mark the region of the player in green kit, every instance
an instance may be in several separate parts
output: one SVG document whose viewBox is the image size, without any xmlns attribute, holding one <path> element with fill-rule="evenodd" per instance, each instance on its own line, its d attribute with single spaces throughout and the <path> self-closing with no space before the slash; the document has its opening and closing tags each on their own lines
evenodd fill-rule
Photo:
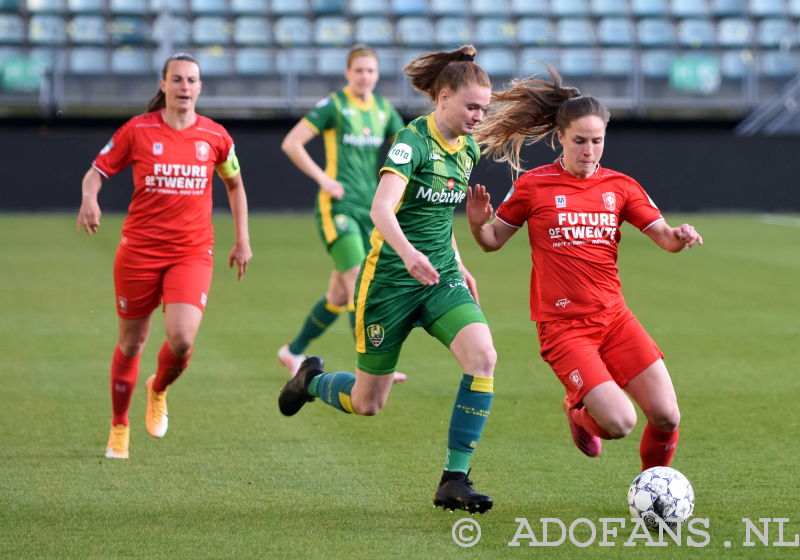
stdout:
<svg viewBox="0 0 800 560">
<path fill-rule="evenodd" d="M 305 403 L 317 398 L 346 413 L 376 415 L 386 402 L 403 342 L 414 327 L 422 327 L 448 347 L 463 369 L 450 423 L 445 468 L 434 496 L 434 506 L 484 513 L 494 505 L 491 497 L 475 492 L 468 477 L 470 458 L 479 441 L 493 398 L 493 372 L 496 360 L 491 334 L 480 308 L 475 281 L 460 262 L 453 234 L 452 220 L 455 207 L 465 199 L 469 177 L 481 154 L 471 135 L 490 102 L 491 84 L 485 72 L 474 63 L 475 48 L 468 45 L 450 53 L 432 53 L 416 58 L 404 70 L 416 89 L 429 95 L 436 104 L 434 113 L 414 120 L 400 132 L 389 153 L 370 213 L 376 226 L 371 237 L 371 247 L 356 284 L 356 373 L 325 373 L 322 359 L 312 356 L 303 361 L 297 375 L 284 386 L 279 398 L 280 411 L 286 416 L 295 415 Z"/>
<path fill-rule="evenodd" d="M 403 127 L 403 121 L 387 100 L 372 93 L 379 78 L 377 55 L 366 45 L 355 45 L 350 51 L 345 76 L 349 84 L 345 88 L 326 97 L 289 132 L 281 147 L 296 166 L 319 184 L 315 213 L 319 234 L 333 260 L 334 266 L 326 295 L 314 305 L 297 335 L 278 351 L 278 361 L 287 367 L 291 375 L 295 375 L 310 341 L 320 336 L 348 305 L 352 330 L 355 326 L 354 290 L 360 266 L 370 248 L 369 237 L 373 227 L 370 210 L 377 186 L 377 171 L 379 152 L 386 138 L 393 138 Z M 325 141 L 326 169 L 322 169 L 312 160 L 304 146 L 320 133 Z M 395 377 L 396 382 L 405 381 L 405 376 L 399 372 Z"/>
</svg>

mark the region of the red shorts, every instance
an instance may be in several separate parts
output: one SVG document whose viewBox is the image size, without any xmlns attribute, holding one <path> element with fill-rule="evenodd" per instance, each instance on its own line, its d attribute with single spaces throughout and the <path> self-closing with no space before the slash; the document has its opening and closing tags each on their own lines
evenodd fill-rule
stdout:
<svg viewBox="0 0 800 560">
<path fill-rule="evenodd" d="M 624 387 L 628 382 L 664 355 L 625 304 L 590 317 L 550 321 L 537 323 L 542 358 L 548 363 L 564 386 L 571 405 L 578 405 L 590 390 L 604 382 L 613 381 L 620 387 Z"/>
<path fill-rule="evenodd" d="M 147 316 L 158 307 L 162 299 L 164 304 L 173 303 L 189 303 L 204 311 L 212 278 L 213 266 L 213 256 L 208 252 L 197 252 L 182 256 L 157 258 L 143 255 L 121 245 L 117 252 L 114 265 L 114 278 L 118 316 L 124 319 L 134 319 Z"/>
</svg>

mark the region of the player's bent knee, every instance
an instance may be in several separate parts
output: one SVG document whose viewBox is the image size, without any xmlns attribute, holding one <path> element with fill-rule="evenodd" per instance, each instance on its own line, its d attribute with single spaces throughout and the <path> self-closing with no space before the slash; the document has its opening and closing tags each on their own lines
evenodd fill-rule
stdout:
<svg viewBox="0 0 800 560">
<path fill-rule="evenodd" d="M 177 335 L 179 336 L 173 336 L 169 338 L 169 344 L 171 352 L 178 358 L 184 358 L 190 354 L 193 347 L 193 340 L 185 336 Z"/>
<path fill-rule="evenodd" d="M 142 340 L 130 341 L 120 341 L 118 345 L 121 351 L 126 357 L 131 358 L 138 356 L 142 354 L 146 344 L 146 339 Z"/>
<path fill-rule="evenodd" d="M 655 415 L 649 421 L 656 429 L 669 432 L 677 429 L 680 423 L 680 412 L 677 406 L 671 409 Z"/>
<path fill-rule="evenodd" d="M 633 415 L 628 414 L 624 414 L 608 419 L 602 426 L 613 439 L 621 439 L 628 436 L 636 425 L 635 411 Z"/>
<path fill-rule="evenodd" d="M 478 375 L 484 377 L 491 377 L 493 373 L 497 360 L 497 354 L 492 345 L 487 347 L 478 348 L 471 352 L 469 358 L 469 367 L 470 371 L 465 372 L 473 375 Z"/>
<path fill-rule="evenodd" d="M 360 403 L 352 402 L 353 410 L 355 414 L 363 416 L 372 416 L 377 415 L 382 408 L 385 403 L 374 401 L 370 401 L 366 403 Z"/>
</svg>

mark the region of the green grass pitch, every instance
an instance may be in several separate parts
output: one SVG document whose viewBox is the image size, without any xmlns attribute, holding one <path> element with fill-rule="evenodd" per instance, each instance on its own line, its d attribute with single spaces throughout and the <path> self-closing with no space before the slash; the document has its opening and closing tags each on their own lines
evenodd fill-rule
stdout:
<svg viewBox="0 0 800 560">
<path fill-rule="evenodd" d="M 276 400 L 287 373 L 275 361 L 276 350 L 294 334 L 311 305 L 324 293 L 331 265 L 320 244 L 311 217 L 252 216 L 251 239 L 255 256 L 242 283 L 226 266 L 234 232 L 230 218 L 215 217 L 217 268 L 191 366 L 169 393 L 170 429 L 163 441 L 150 438 L 144 426 L 145 380 L 152 373 L 164 335 L 162 314 L 157 312 L 131 408 L 130 460 L 107 460 L 103 456 L 110 421 L 109 366 L 117 336 L 111 268 L 123 218 L 106 215 L 97 237 L 76 233 L 74 216 L 0 216 L 0 506 L 0 558 L 512 558 L 537 556 L 551 558 L 739 558 L 797 558 L 798 548 L 746 547 L 743 518 L 787 518 L 785 542 L 800 532 L 800 359 L 800 219 L 790 216 L 668 216 L 673 226 L 688 220 L 704 235 L 705 245 L 677 255 L 665 253 L 631 227 L 625 226 L 619 262 L 626 301 L 666 354 L 682 410 L 681 438 L 673 465 L 692 481 L 697 495 L 696 517 L 709 519 L 710 542 L 705 548 L 668 547 L 622 546 L 631 532 L 629 523 L 612 540 L 617 546 L 579 548 L 569 541 L 553 548 L 508 547 L 521 517 L 527 518 L 541 540 L 540 518 L 589 519 L 601 530 L 599 518 L 628 517 L 625 492 L 639 470 L 638 446 L 644 418 L 627 439 L 606 443 L 599 459 L 587 459 L 573 446 L 561 406 L 564 390 L 539 355 L 534 326 L 528 319 L 529 252 L 526 229 L 497 254 L 482 254 L 470 237 L 463 217 L 456 221 L 462 259 L 475 276 L 499 356 L 492 412 L 472 463 L 476 489 L 494 496 L 496 506 L 489 515 L 475 517 L 482 529 L 480 542 L 470 549 L 456 546 L 451 533 L 454 521 L 466 516 L 432 509 L 432 496 L 443 466 L 448 423 L 461 371 L 449 353 L 419 328 L 407 341 L 398 368 L 410 376 L 407 384 L 394 387 L 384 410 L 375 418 L 350 417 L 316 401 L 291 419 L 280 416 Z M 353 370 L 354 347 L 344 317 L 309 350 L 325 358 L 329 369 Z M 587 525 L 575 531 L 576 539 L 589 540 Z M 778 541 L 777 524 L 771 524 L 768 541 Z"/>
</svg>

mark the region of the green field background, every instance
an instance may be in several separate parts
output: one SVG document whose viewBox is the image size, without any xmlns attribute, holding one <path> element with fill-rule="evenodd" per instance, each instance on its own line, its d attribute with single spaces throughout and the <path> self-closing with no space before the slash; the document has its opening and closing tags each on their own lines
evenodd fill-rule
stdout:
<svg viewBox="0 0 800 560">
<path fill-rule="evenodd" d="M 386 406 L 376 418 L 350 417 L 316 401 L 291 419 L 279 415 L 276 398 L 288 374 L 275 360 L 276 350 L 294 335 L 312 304 L 324 294 L 331 265 L 309 216 L 251 216 L 250 230 L 254 259 L 241 284 L 226 266 L 234 235 L 231 218 L 216 216 L 216 269 L 206 312 L 189 369 L 169 392 L 170 429 L 164 440 L 151 439 L 144 426 L 145 380 L 153 372 L 164 335 L 162 314 L 158 310 L 131 407 L 130 460 L 107 460 L 103 455 L 110 424 L 109 366 L 117 336 L 112 267 L 122 216 L 104 216 L 99 236 L 77 234 L 74 216 L 0 216 L 0 552 L 2 558 L 618 558 L 799 558 L 799 548 L 745 547 L 744 518 L 789 518 L 784 541 L 800 532 L 800 222 L 795 216 L 667 216 L 670 224 L 693 223 L 704 237 L 705 246 L 669 255 L 631 227 L 624 227 L 619 263 L 627 303 L 664 352 L 682 410 L 681 439 L 672 465 L 692 480 L 698 500 L 694 516 L 709 519 L 710 542 L 705 548 L 668 547 L 623 546 L 632 528 L 619 529 L 615 547 L 577 547 L 569 542 L 553 548 L 508 547 L 518 525 L 514 518 L 527 518 L 541 538 L 540 518 L 591 519 L 628 516 L 625 493 L 640 469 L 638 448 L 644 417 L 626 440 L 606 442 L 601 457 L 589 460 L 573 446 L 562 408 L 563 388 L 538 354 L 535 325 L 528 320 L 529 246 L 524 229 L 501 252 L 483 255 L 471 239 L 464 218 L 455 221 L 461 256 L 479 283 L 481 301 L 499 355 L 492 412 L 472 464 L 476 489 L 495 498 L 493 512 L 475 518 L 483 528 L 481 542 L 469 549 L 455 545 L 450 531 L 461 516 L 432 508 L 432 497 L 443 466 L 448 423 L 461 372 L 451 354 L 420 328 L 407 341 L 398 366 L 410 381 L 393 389 Z M 328 370 L 353 370 L 354 346 L 344 317 L 308 350 L 325 358 Z M 582 525 L 575 537 L 589 539 L 588 527 Z M 779 540 L 773 523 L 769 542 Z"/>
</svg>

